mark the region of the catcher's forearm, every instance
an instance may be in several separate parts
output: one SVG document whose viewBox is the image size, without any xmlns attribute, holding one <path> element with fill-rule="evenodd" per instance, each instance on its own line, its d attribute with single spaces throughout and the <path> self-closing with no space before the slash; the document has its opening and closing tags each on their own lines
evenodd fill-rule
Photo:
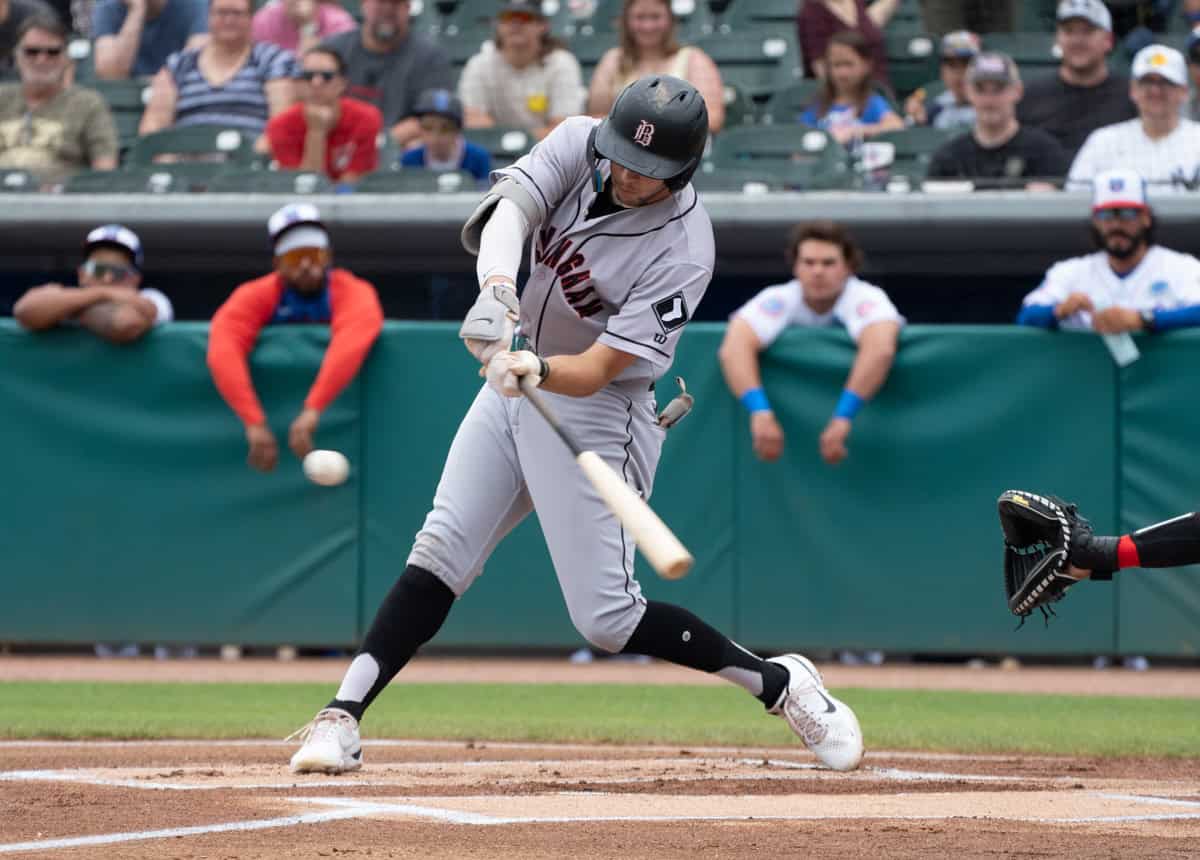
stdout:
<svg viewBox="0 0 1200 860">
<path fill-rule="evenodd" d="M 1121 567 L 1163 568 L 1200 563 L 1200 513 L 1192 512 L 1141 529 L 1121 538 L 1118 549 L 1118 559 Z"/>
</svg>

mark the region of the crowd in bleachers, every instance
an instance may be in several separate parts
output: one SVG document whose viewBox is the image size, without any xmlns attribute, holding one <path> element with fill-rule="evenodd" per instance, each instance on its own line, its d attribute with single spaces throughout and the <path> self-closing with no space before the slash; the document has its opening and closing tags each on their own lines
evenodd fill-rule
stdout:
<svg viewBox="0 0 1200 860">
<path fill-rule="evenodd" d="M 1200 189 L 1200 0 L 506 0 L 265 0 L 187 0 L 0 0 L 0 177 L 6 190 L 124 191 L 259 190 L 309 193 L 328 190 L 421 191 L 470 189 L 495 165 L 510 163 L 572 114 L 604 115 L 626 83 L 648 73 L 686 77 L 704 96 L 709 108 L 711 144 L 695 182 L 701 190 L 861 189 L 901 191 L 953 179 L 952 187 L 1053 189 L 1083 183 L 1107 167 L 1136 167 L 1159 190 Z"/>
</svg>

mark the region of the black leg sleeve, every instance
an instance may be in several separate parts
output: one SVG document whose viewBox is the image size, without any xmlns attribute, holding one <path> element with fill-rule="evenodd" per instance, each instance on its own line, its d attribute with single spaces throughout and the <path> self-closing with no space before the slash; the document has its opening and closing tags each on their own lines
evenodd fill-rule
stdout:
<svg viewBox="0 0 1200 860">
<path fill-rule="evenodd" d="M 410 564 L 393 585 L 380 606 L 358 654 L 368 654 L 378 664 L 379 672 L 377 679 L 361 702 L 334 699 L 328 706 L 344 709 L 360 720 L 364 711 L 423 644 L 433 637 L 443 624 L 455 599 L 454 593 L 439 579 L 426 570 Z"/>
<path fill-rule="evenodd" d="M 777 664 L 768 662 L 739 646 L 685 608 L 649 600 L 644 616 L 622 652 L 647 655 L 708 673 L 715 673 L 728 668 L 744 669 L 762 675 L 762 692 L 757 697 L 770 707 L 776 702 L 788 680 L 788 670 Z"/>
<path fill-rule="evenodd" d="M 1176 567 L 1200 562 L 1200 513 L 1193 512 L 1157 524 L 1151 525 L 1132 533 L 1130 537 L 1138 552 L 1139 566 L 1145 568 Z"/>
</svg>

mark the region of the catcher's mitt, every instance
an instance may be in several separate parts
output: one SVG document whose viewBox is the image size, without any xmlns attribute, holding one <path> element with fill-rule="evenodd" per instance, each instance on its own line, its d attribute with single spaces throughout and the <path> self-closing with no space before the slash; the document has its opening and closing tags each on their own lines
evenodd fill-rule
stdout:
<svg viewBox="0 0 1200 860">
<path fill-rule="evenodd" d="M 1022 491 L 1008 490 L 998 498 L 998 511 L 1005 542 L 1004 559 L 1004 581 L 1009 609 L 1023 621 L 1036 609 L 1040 609 L 1047 620 L 1054 613 L 1049 604 L 1061 599 L 1069 587 L 1080 580 L 1068 575 L 1068 557 L 1072 547 L 1090 536 L 1091 528 L 1087 520 L 1079 516 L 1075 505 L 1066 503 L 1053 496 L 1044 496 Z"/>
</svg>

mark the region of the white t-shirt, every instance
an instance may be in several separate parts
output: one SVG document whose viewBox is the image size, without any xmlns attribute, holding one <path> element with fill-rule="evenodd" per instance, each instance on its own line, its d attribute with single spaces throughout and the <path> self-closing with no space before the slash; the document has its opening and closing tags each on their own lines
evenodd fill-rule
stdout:
<svg viewBox="0 0 1200 860">
<path fill-rule="evenodd" d="M 1103 251 L 1058 262 L 1049 269 L 1042 284 L 1024 299 L 1023 305 L 1056 306 L 1074 292 L 1086 293 L 1098 309 L 1115 306 L 1138 310 L 1169 310 L 1200 303 L 1200 259 L 1156 245 L 1149 250 L 1139 266 L 1123 278 L 1113 272 Z M 1090 311 L 1081 311 L 1060 321 L 1059 328 L 1069 330 L 1092 330 L 1092 315 Z"/>
<path fill-rule="evenodd" d="M 150 300 L 156 307 L 156 315 L 153 325 L 158 326 L 173 320 L 173 307 L 168 297 L 157 289 L 148 287 L 140 290 L 139 295 L 143 298 Z"/>
<path fill-rule="evenodd" d="M 904 325 L 905 320 L 882 289 L 851 275 L 830 312 L 818 314 L 805 303 L 800 282 L 794 279 L 786 283 L 767 287 L 734 313 L 731 318 L 742 319 L 750 325 L 765 350 L 788 326 L 819 327 L 840 323 L 845 326 L 851 338 L 857 343 L 864 329 L 873 323 L 891 321 Z"/>
<path fill-rule="evenodd" d="M 555 49 L 542 60 L 522 69 L 516 69 L 507 62 L 499 51 L 493 49 L 476 55 L 467 62 L 460 78 L 458 91 L 464 107 L 485 111 L 498 125 L 534 129 L 546 125 L 550 118 L 563 118 L 580 114 L 583 110 L 586 93 L 582 80 L 581 66 L 573 54 L 561 49 Z"/>
<path fill-rule="evenodd" d="M 1090 190 L 1092 181 L 1097 174 L 1110 169 L 1123 168 L 1135 170 L 1148 183 L 1151 196 L 1157 193 L 1177 193 L 1200 189 L 1200 123 L 1187 119 L 1181 119 L 1179 125 L 1169 136 L 1155 140 L 1149 139 L 1139 118 L 1098 128 L 1089 135 L 1070 167 L 1067 190 Z"/>
</svg>

